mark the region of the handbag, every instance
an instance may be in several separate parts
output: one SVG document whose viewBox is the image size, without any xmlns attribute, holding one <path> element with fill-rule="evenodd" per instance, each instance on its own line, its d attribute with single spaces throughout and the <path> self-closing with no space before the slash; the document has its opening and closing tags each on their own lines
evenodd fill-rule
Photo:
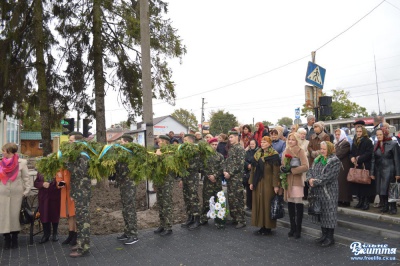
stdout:
<svg viewBox="0 0 400 266">
<path fill-rule="evenodd" d="M 369 172 L 370 171 L 365 169 L 365 165 L 363 163 L 363 169 L 357 169 L 356 167 L 352 168 L 350 168 L 347 177 L 347 181 L 354 183 L 363 184 L 371 184 L 371 180 Z"/>
<path fill-rule="evenodd" d="M 399 202 L 400 200 L 400 183 L 397 182 L 397 179 L 395 183 L 390 183 L 389 186 L 388 202 Z"/>
<path fill-rule="evenodd" d="M 295 157 L 293 158 L 292 158 L 290 162 L 290 166 L 291 168 L 295 168 L 301 166 L 301 163 L 300 158 Z"/>
<path fill-rule="evenodd" d="M 21 205 L 19 220 L 20 220 L 20 224 L 31 224 L 31 223 L 33 220 L 33 212 L 30 207 L 28 202 L 27 197 L 23 197 L 23 199 Z"/>
<path fill-rule="evenodd" d="M 283 218 L 285 213 L 283 203 L 283 195 L 281 195 L 275 194 L 275 195 L 271 201 L 271 220 L 275 220 Z"/>
<path fill-rule="evenodd" d="M 314 193 L 312 188 L 310 188 L 308 198 L 309 203 L 308 210 L 308 215 L 314 215 L 316 216 L 321 214 L 322 210 L 321 202 L 317 194 Z"/>
</svg>

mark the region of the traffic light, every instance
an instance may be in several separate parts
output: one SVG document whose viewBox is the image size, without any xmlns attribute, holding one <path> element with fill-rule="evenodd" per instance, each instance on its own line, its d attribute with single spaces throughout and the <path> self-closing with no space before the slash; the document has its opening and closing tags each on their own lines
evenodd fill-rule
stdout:
<svg viewBox="0 0 400 266">
<path fill-rule="evenodd" d="M 320 112 L 320 116 L 331 116 L 332 114 L 332 105 L 331 107 L 332 101 L 332 97 L 330 96 L 322 96 L 320 97 L 319 98 Z"/>
<path fill-rule="evenodd" d="M 83 119 L 83 135 L 86 139 L 89 135 L 92 135 L 92 133 L 88 131 L 92 128 L 89 124 L 93 121 L 89 119 Z"/>
<path fill-rule="evenodd" d="M 74 131 L 74 118 L 63 118 L 65 119 L 61 120 L 61 125 L 62 123 L 63 130 L 62 134 L 64 135 L 68 135 L 70 133 Z M 68 130 L 66 131 L 64 131 L 64 128 Z"/>
</svg>

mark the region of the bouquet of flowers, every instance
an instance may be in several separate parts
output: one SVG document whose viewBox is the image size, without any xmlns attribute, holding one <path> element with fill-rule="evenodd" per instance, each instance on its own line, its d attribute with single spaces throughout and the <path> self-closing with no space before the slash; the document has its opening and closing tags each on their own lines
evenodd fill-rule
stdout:
<svg viewBox="0 0 400 266">
<path fill-rule="evenodd" d="M 218 229 L 224 228 L 226 220 L 227 215 L 229 211 L 226 208 L 226 198 L 223 191 L 221 191 L 217 193 L 217 201 L 215 201 L 215 197 L 213 195 L 210 199 L 210 209 L 207 214 L 207 217 L 210 218 L 214 219 L 215 225 L 216 225 Z"/>
<path fill-rule="evenodd" d="M 281 170 L 280 177 L 282 186 L 286 191 L 288 187 L 287 179 L 287 175 L 291 172 L 290 171 L 291 168 L 290 163 L 293 157 L 289 154 L 285 154 L 284 160 L 284 164 L 285 165 L 281 166 Z"/>
</svg>

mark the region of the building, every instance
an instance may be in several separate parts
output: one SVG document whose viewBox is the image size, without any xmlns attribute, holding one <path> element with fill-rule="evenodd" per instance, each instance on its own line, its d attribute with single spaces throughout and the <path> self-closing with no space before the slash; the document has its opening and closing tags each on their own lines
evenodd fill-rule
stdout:
<svg viewBox="0 0 400 266">
<path fill-rule="evenodd" d="M 19 147 L 20 141 L 20 121 L 17 119 L 12 118 L 8 116 L 4 120 L 3 115 L 3 114 L 4 113 L 0 112 L 0 147 L 9 142 L 13 142 L 17 144 Z"/>
<path fill-rule="evenodd" d="M 20 134 L 21 143 L 20 148 L 22 154 L 28 156 L 32 157 L 43 156 L 42 141 L 42 139 L 41 132 L 22 131 Z M 51 144 L 53 148 L 53 141 L 55 137 L 60 137 L 61 133 L 62 132 L 51 132 L 51 139 L 52 141 Z M 58 144 L 58 139 L 57 142 Z"/>
</svg>

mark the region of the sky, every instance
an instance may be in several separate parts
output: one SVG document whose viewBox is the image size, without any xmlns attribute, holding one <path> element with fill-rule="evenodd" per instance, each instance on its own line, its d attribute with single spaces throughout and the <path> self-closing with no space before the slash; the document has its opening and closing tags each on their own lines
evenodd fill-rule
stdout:
<svg viewBox="0 0 400 266">
<path fill-rule="evenodd" d="M 172 78 L 176 85 L 176 105 L 172 106 L 160 100 L 153 100 L 154 117 L 169 115 L 176 109 L 182 108 L 194 113 L 200 123 L 202 100 L 204 98 L 204 114 L 207 122 L 211 111 L 223 110 L 235 115 L 239 123 L 244 124 L 266 120 L 275 123 L 282 117 L 295 118 L 295 108 L 301 107 L 305 102 L 305 79 L 308 61 L 311 61 L 311 52 L 316 51 L 315 63 L 326 69 L 323 92 L 330 96 L 333 89 L 342 89 L 350 93 L 350 100 L 366 108 L 369 114 L 373 111 L 400 113 L 400 18 L 400 0 L 339 0 L 331 1 L 309 0 L 282 0 L 278 1 L 262 0 L 239 1 L 235 0 L 166 0 L 169 4 L 168 17 L 172 22 L 187 49 L 187 54 L 181 59 L 168 60 L 173 73 Z M 106 126 L 126 119 L 126 111 L 116 102 L 106 100 Z M 379 93 L 380 107 L 378 103 L 377 90 Z"/>
</svg>

